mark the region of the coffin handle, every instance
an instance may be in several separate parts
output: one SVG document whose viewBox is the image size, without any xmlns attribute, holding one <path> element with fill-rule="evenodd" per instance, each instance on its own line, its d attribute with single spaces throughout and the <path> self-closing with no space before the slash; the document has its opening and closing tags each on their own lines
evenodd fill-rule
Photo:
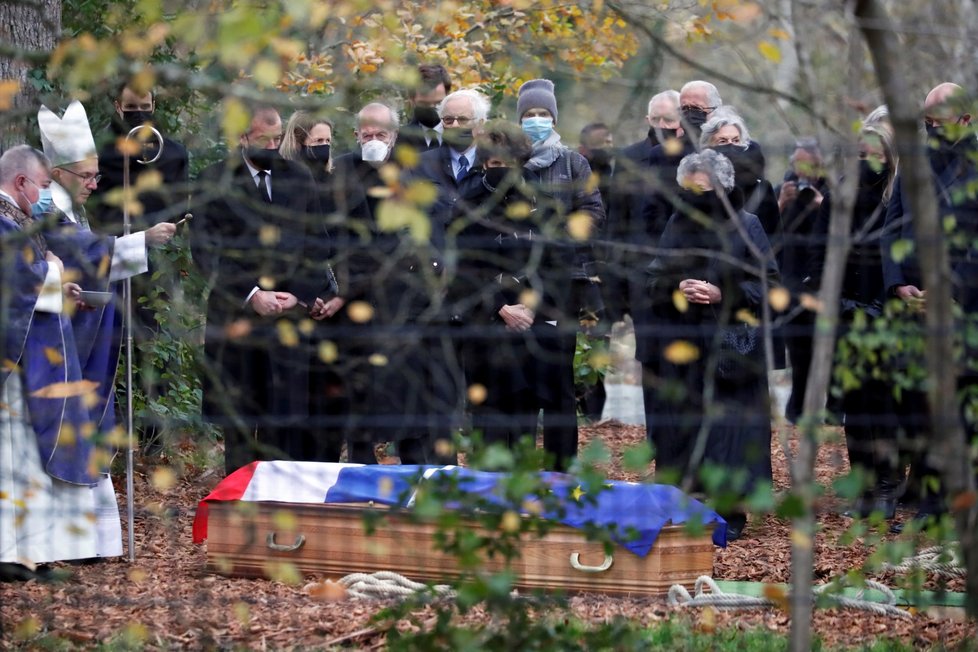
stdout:
<svg viewBox="0 0 978 652">
<path fill-rule="evenodd" d="M 279 544 L 275 542 L 276 532 L 269 532 L 266 538 L 267 547 L 274 551 L 283 552 L 294 552 L 303 546 L 305 542 L 305 537 L 301 534 L 297 536 L 294 543 L 290 545 Z"/>
<path fill-rule="evenodd" d="M 606 571 L 613 565 L 613 556 L 606 554 L 603 563 L 599 566 L 582 565 L 579 560 L 580 554 L 575 552 L 570 554 L 570 565 L 576 570 L 588 573 L 598 573 Z"/>
</svg>

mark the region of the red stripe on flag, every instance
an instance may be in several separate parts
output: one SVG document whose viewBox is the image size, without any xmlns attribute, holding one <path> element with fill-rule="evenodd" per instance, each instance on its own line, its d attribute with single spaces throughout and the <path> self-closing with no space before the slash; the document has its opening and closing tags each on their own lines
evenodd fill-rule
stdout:
<svg viewBox="0 0 978 652">
<path fill-rule="evenodd" d="M 192 530 L 193 534 L 193 543 L 198 544 L 203 543 L 207 538 L 208 516 L 208 502 L 240 500 L 253 477 L 257 466 L 261 462 L 252 462 L 229 475 L 214 488 L 211 493 L 200 502 L 196 511 Z"/>
</svg>

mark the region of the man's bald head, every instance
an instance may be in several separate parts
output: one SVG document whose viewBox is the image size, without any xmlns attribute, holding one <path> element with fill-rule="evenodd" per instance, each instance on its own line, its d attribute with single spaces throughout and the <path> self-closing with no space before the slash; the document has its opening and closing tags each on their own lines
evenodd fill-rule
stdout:
<svg viewBox="0 0 978 652">
<path fill-rule="evenodd" d="M 965 104 L 965 94 L 962 87 L 954 83 L 944 82 L 933 88 L 927 95 L 924 105 L 924 120 L 926 125 L 939 127 L 949 123 L 955 123 L 963 125 L 969 124 L 972 116 L 967 112 Z"/>
</svg>

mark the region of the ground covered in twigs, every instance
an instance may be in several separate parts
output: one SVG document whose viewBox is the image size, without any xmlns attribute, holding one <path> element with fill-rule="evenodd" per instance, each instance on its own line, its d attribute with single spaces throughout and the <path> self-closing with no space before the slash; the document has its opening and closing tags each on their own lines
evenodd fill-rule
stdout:
<svg viewBox="0 0 978 652">
<path fill-rule="evenodd" d="M 88 648 L 107 641 L 140 648 L 326 648 L 334 646 L 381 649 L 386 642 L 370 621 L 381 605 L 353 600 L 327 600 L 308 584 L 295 586 L 273 581 L 224 578 L 204 571 L 205 548 L 191 543 L 191 525 L 196 504 L 221 479 L 218 473 L 186 464 L 159 467 L 140 463 L 136 479 L 136 561 L 133 565 L 120 559 L 87 566 L 64 566 L 68 579 L 57 583 L 0 583 L 0 648 Z M 819 609 L 814 618 L 814 632 L 828 645 L 858 645 L 888 638 L 923 649 L 961 644 L 973 630 L 958 613 L 916 613 L 912 619 L 899 619 L 849 610 Z M 585 622 L 602 623 L 621 616 L 643 626 L 670 619 L 684 619 L 700 630 L 760 628 L 787 633 L 791 617 L 785 610 L 684 612 L 669 608 L 661 598 L 614 598 L 586 594 L 569 599 L 571 611 Z M 790 578 L 790 530 L 787 522 L 768 516 L 751 522 L 742 539 L 717 552 L 713 573 L 716 579 L 779 583 Z M 871 552 L 860 537 L 851 542 L 841 539 L 851 521 L 840 514 L 842 505 L 828 493 L 818 506 L 821 529 L 816 540 L 815 581 L 824 581 L 861 566 Z M 607 422 L 582 429 L 582 443 L 599 437 L 614 454 L 608 473 L 616 479 L 639 479 L 623 471 L 620 451 L 643 440 L 644 428 Z M 829 443 L 821 447 L 817 467 L 818 480 L 826 485 L 846 471 L 844 445 Z M 785 489 L 789 480 L 782 445 L 774 443 L 776 489 Z M 488 617 L 476 608 L 464 621 L 485 625 Z M 116 481 L 125 515 L 124 480 Z M 435 612 L 420 614 L 422 621 L 434 622 Z M 961 591 L 961 581 L 950 582 L 948 590 Z M 896 577 L 875 576 L 893 587 Z"/>
</svg>

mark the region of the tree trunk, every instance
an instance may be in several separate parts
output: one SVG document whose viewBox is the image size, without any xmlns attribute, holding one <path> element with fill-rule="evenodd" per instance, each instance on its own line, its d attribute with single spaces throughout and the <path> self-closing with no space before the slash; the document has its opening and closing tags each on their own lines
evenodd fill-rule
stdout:
<svg viewBox="0 0 978 652">
<path fill-rule="evenodd" d="M 927 294 L 925 364 L 929 381 L 927 394 L 931 417 L 931 449 L 941 468 L 942 479 L 951 503 L 966 567 L 967 612 L 973 617 L 978 616 L 978 506 L 974 501 L 975 492 L 970 453 L 959 417 L 955 367 L 947 362 L 954 360 L 952 336 L 955 330 L 951 314 L 951 278 L 947 252 L 927 157 L 919 155 L 926 150 L 919 134 L 919 106 L 907 89 L 901 67 L 902 51 L 888 14 L 877 0 L 857 0 L 856 15 L 869 48 L 890 113 L 900 157 L 902 184 L 910 203 L 918 255 Z"/>
<path fill-rule="evenodd" d="M 31 69 L 43 64 L 49 54 L 54 48 L 61 34 L 62 0 L 14 0 L 0 3 L 0 40 L 4 45 L 0 47 L 0 81 L 15 80 L 19 85 L 19 90 L 14 96 L 11 106 L 0 107 L 4 112 L 3 125 L 0 129 L 0 148 L 5 149 L 9 146 L 25 142 L 38 107 L 38 92 L 27 78 Z"/>
</svg>

